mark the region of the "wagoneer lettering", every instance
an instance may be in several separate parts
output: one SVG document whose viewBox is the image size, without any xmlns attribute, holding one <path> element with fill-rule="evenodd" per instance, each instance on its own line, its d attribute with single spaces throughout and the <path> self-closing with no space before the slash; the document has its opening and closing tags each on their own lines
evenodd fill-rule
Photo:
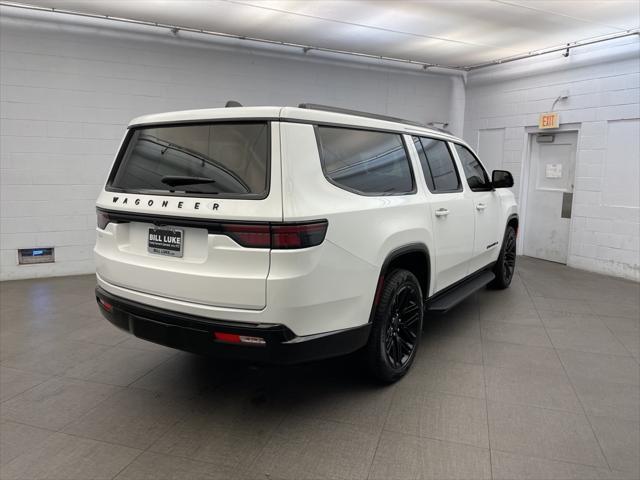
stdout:
<svg viewBox="0 0 640 480">
<path fill-rule="evenodd" d="M 434 312 L 445 312 L 469 294 L 486 285 L 505 289 L 512 281 L 516 259 L 517 205 L 510 189 L 514 181 L 507 171 L 494 171 L 491 177 L 467 143 L 449 134 L 398 119 L 314 105 L 298 107 L 239 107 L 148 115 L 132 121 L 97 204 L 97 239 L 95 249 L 98 285 L 95 293 L 102 313 L 114 325 L 147 340 L 191 352 L 274 363 L 297 363 L 360 351 L 375 378 L 387 383 L 400 379 L 410 368 L 420 344 L 424 318 Z"/>
<path fill-rule="evenodd" d="M 183 208 L 184 202 L 180 201 L 175 201 L 172 203 L 168 200 L 163 200 L 160 204 L 161 207 L 164 208 L 170 207 L 171 204 L 175 204 L 179 208 Z M 124 205 L 128 203 L 128 198 L 126 197 L 122 198 L 118 196 L 114 196 L 111 203 L 116 204 L 120 203 Z M 220 203 L 207 203 L 207 207 L 212 210 L 217 211 L 220 207 Z M 193 202 L 191 207 L 195 210 L 199 210 L 202 202 Z M 134 199 L 134 204 L 137 206 L 145 206 L 142 200 L 138 198 Z M 155 203 L 154 199 L 150 199 L 146 201 L 146 206 L 153 207 Z"/>
</svg>

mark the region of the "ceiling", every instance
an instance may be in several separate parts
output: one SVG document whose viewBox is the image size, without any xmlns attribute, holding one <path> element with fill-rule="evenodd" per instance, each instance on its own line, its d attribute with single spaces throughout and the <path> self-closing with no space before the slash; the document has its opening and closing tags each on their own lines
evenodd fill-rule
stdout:
<svg viewBox="0 0 640 480">
<path fill-rule="evenodd" d="M 635 0 L 342 0 L 54 0 L 24 0 L 33 5 L 141 20 L 326 48 L 404 59 L 433 64 L 460 66 L 469 66 L 580 40 L 637 29 L 640 24 L 640 2 Z"/>
</svg>

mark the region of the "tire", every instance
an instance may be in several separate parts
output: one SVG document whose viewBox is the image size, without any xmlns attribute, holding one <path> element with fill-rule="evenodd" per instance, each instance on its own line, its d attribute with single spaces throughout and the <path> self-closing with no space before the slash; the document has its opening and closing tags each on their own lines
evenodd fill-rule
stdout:
<svg viewBox="0 0 640 480">
<path fill-rule="evenodd" d="M 418 349 L 422 332 L 423 318 L 423 299 L 420 285 L 415 275 L 406 270 L 399 269 L 394 271 L 385 279 L 374 314 L 372 328 L 369 340 L 365 350 L 368 369 L 370 373 L 376 380 L 386 383 L 391 383 L 397 381 L 405 375 L 413 362 Z"/>
<path fill-rule="evenodd" d="M 516 234 L 515 229 L 511 226 L 507 226 L 505 233 L 503 242 L 499 257 L 493 270 L 495 278 L 488 286 L 495 289 L 505 289 L 509 287 L 514 275 L 516 263 Z"/>
</svg>

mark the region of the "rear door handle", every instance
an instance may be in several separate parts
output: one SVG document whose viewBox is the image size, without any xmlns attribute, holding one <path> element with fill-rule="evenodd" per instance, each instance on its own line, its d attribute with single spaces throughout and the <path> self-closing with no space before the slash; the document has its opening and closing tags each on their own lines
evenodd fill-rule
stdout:
<svg viewBox="0 0 640 480">
<path fill-rule="evenodd" d="M 434 212 L 437 217 L 446 216 L 450 213 L 448 209 L 444 208 L 440 208 Z"/>
<path fill-rule="evenodd" d="M 477 203 L 476 205 L 476 209 L 480 211 L 486 209 L 486 204 L 484 203 Z"/>
</svg>

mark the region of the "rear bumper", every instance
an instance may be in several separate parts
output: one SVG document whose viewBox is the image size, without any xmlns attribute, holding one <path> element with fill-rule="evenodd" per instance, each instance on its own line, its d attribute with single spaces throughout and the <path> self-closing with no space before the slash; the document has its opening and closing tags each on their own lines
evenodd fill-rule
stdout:
<svg viewBox="0 0 640 480">
<path fill-rule="evenodd" d="M 112 305 L 109 312 L 99 304 L 99 308 L 104 317 L 116 326 L 142 339 L 184 351 L 227 358 L 278 364 L 293 364 L 343 355 L 356 351 L 367 343 L 371 324 L 366 324 L 358 327 L 307 336 L 296 336 L 287 326 L 275 324 L 251 324 L 211 319 L 158 308 L 113 295 L 102 288 L 96 287 L 96 298 Z M 266 342 L 262 345 L 226 343 L 216 339 L 213 332 L 226 333 L 263 338 Z"/>
</svg>

